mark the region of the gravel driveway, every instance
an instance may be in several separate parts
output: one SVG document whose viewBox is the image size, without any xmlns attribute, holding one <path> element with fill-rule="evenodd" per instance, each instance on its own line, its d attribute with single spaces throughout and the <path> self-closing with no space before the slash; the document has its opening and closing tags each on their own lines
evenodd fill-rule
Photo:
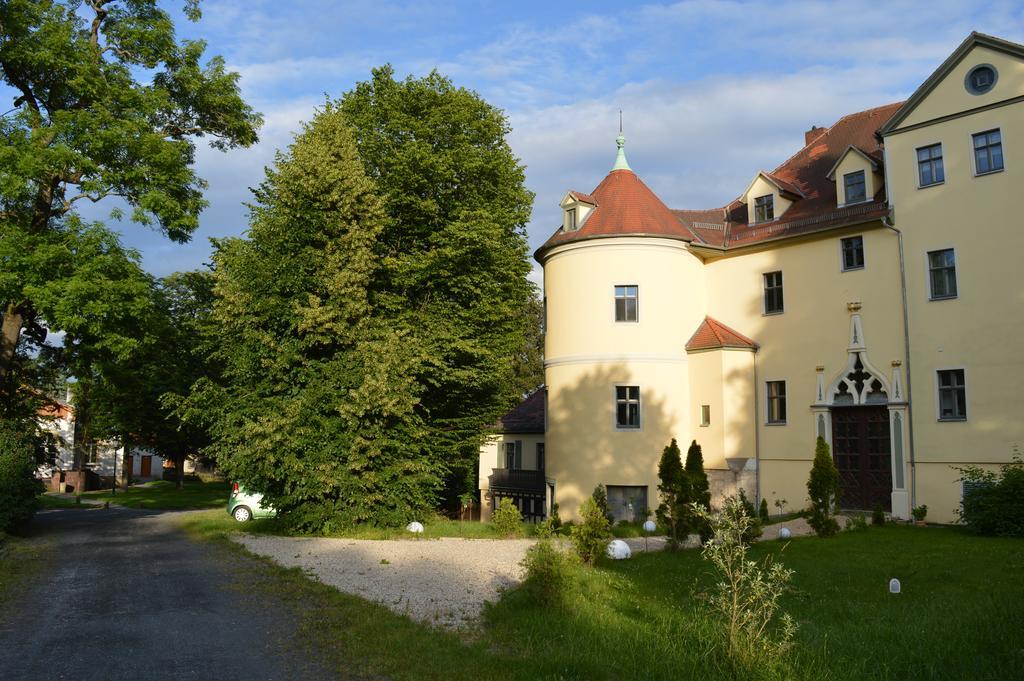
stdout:
<svg viewBox="0 0 1024 681">
<path fill-rule="evenodd" d="M 281 565 L 300 568 L 339 590 L 378 602 L 395 611 L 419 621 L 448 628 L 457 628 L 478 617 L 485 601 L 497 601 L 502 589 L 518 582 L 523 575 L 519 564 L 533 540 L 496 540 L 447 538 L 426 540 L 367 540 L 239 535 L 233 538 L 253 553 L 271 558 Z"/>
</svg>

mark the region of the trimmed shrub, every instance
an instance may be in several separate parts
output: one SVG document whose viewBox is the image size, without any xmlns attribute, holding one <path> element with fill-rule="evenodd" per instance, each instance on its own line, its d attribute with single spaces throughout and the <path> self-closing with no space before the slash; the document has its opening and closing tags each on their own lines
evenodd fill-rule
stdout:
<svg viewBox="0 0 1024 681">
<path fill-rule="evenodd" d="M 573 581 L 573 573 L 577 563 L 574 556 L 556 547 L 548 536 L 541 539 L 529 549 L 520 564 L 526 572 L 522 587 L 533 601 L 544 606 L 556 606 L 562 603 L 565 595 Z"/>
<path fill-rule="evenodd" d="M 499 502 L 492 516 L 492 523 L 497 533 L 504 537 L 517 537 L 522 535 L 523 531 L 523 522 L 521 513 L 510 497 L 502 497 Z"/>
<path fill-rule="evenodd" d="M 863 515 L 857 514 L 851 516 L 846 519 L 845 530 L 850 532 L 854 531 L 867 529 L 868 525 L 866 518 Z"/>
<path fill-rule="evenodd" d="M 592 496 L 586 500 L 581 507 L 581 522 L 571 528 L 571 539 L 577 554 L 582 562 L 586 565 L 591 566 L 596 562 L 597 558 L 603 555 L 612 536 L 608 519 L 601 511 Z"/>
<path fill-rule="evenodd" d="M 684 470 L 689 488 L 688 492 L 690 501 L 699 505 L 709 511 L 711 498 L 709 481 L 705 471 L 701 447 L 694 439 L 688 449 Z M 702 543 L 711 537 L 712 533 L 709 525 L 698 515 L 687 509 L 687 525 L 689 529 L 698 533 Z"/>
<path fill-rule="evenodd" d="M 817 438 L 815 455 L 807 485 L 811 506 L 808 522 L 819 536 L 830 537 L 835 535 L 839 527 L 834 515 L 834 511 L 839 495 L 839 480 L 838 471 L 831 456 L 829 446 L 821 436 Z"/>
<path fill-rule="evenodd" d="M 15 423 L 3 421 L 0 425 L 0 532 L 14 533 L 20 530 L 29 522 L 39 506 L 37 496 L 43 492 L 43 484 L 34 477 L 35 471 L 35 444 L 32 438 L 19 429 Z"/>
<path fill-rule="evenodd" d="M 668 540 L 670 548 L 676 548 L 687 536 L 691 528 L 689 505 L 692 500 L 690 480 L 685 471 L 681 459 L 681 453 L 675 438 L 663 450 L 658 469 L 659 481 L 658 489 L 661 502 L 655 512 L 658 523 L 668 528 Z"/>
<path fill-rule="evenodd" d="M 768 524 L 769 520 L 769 512 L 767 500 L 764 498 L 762 498 L 759 509 L 759 517 L 763 525 L 764 524 Z"/>
<path fill-rule="evenodd" d="M 872 524 L 878 526 L 883 526 L 885 523 L 885 513 L 883 508 L 880 504 L 876 504 L 872 512 Z"/>
<path fill-rule="evenodd" d="M 960 522 L 965 524 L 970 532 L 983 535 L 1024 537 L 1024 462 L 1016 455 L 1011 463 L 1003 465 L 998 474 L 975 467 L 958 468 L 964 487 L 964 496 L 957 514 Z"/>
<path fill-rule="evenodd" d="M 610 525 L 614 523 L 614 516 L 611 511 L 607 496 L 607 492 L 605 487 L 602 483 L 593 488 L 592 497 L 602 514 L 607 518 Z"/>
</svg>

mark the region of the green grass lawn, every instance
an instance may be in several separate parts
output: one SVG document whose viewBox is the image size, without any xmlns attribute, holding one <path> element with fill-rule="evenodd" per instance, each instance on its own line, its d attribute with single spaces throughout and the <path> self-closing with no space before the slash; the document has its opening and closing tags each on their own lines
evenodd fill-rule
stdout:
<svg viewBox="0 0 1024 681">
<path fill-rule="evenodd" d="M 81 495 L 83 500 L 106 501 L 123 506 L 137 508 L 172 510 L 226 508 L 231 484 L 225 481 L 214 481 L 206 482 L 196 480 L 184 482 L 184 489 L 178 490 L 172 482 L 160 481 L 132 486 L 127 489 L 119 489 L 113 494 L 110 489 L 87 492 Z"/>
<path fill-rule="evenodd" d="M 713 679 L 754 678 L 758 675 L 735 676 L 724 664 L 716 644 L 716 626 L 700 596 L 714 583 L 698 551 L 641 555 L 624 562 L 602 562 L 598 569 L 580 571 L 564 608 L 541 608 L 530 603 L 522 592 L 512 591 L 488 611 L 477 629 L 458 636 L 425 628 L 378 606 L 312 581 L 297 570 L 277 567 L 260 558 L 259 588 L 286 595 L 302 615 L 302 636 L 335 657 L 326 661 L 347 672 L 398 679 Z M 892 680 L 925 679 L 1015 679 L 1024 675 L 1024 540 L 973 537 L 957 529 L 889 526 L 842 534 L 831 540 L 809 538 L 760 544 L 751 551 L 758 558 L 770 553 L 794 571 L 793 591 L 784 598 L 784 607 L 800 625 L 785 671 L 766 676 L 778 679 Z M 221 542 L 236 527 L 228 517 L 210 513 L 186 518 L 190 532 Z M 890 596 L 886 587 L 891 576 L 902 580 L 903 594 Z"/>
</svg>

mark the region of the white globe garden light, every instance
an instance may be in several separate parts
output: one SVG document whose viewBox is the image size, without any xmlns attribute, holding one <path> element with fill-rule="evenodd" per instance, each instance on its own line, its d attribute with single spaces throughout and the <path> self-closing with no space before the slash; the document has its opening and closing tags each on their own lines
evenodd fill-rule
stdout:
<svg viewBox="0 0 1024 681">
<path fill-rule="evenodd" d="M 889 583 L 889 593 L 893 594 L 897 594 L 901 593 L 901 584 L 899 580 L 895 578 L 892 578 Z"/>
<path fill-rule="evenodd" d="M 778 535 L 780 539 L 789 539 L 791 536 L 791 532 L 788 528 L 784 527 L 779 530 L 779 535 Z"/>
<path fill-rule="evenodd" d="M 421 523 L 417 521 L 413 521 L 406 526 L 406 530 L 412 533 L 416 534 L 420 534 L 424 532 L 424 527 Z"/>
<path fill-rule="evenodd" d="M 648 533 L 654 533 L 656 530 L 656 523 L 651 520 L 647 520 L 643 526 L 644 531 Z"/>
<path fill-rule="evenodd" d="M 610 542 L 607 548 L 606 553 L 608 557 L 617 560 L 627 559 L 631 557 L 631 550 L 627 543 L 621 540 L 617 539 Z"/>
</svg>

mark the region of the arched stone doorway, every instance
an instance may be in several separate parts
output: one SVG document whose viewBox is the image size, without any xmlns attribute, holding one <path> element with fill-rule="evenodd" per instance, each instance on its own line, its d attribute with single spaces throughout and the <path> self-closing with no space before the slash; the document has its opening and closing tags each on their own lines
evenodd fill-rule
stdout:
<svg viewBox="0 0 1024 681">
<path fill-rule="evenodd" d="M 907 404 L 904 400 L 898 359 L 892 362 L 892 377 L 890 381 L 871 362 L 868 356 L 858 304 L 850 304 L 850 335 L 847 363 L 829 384 L 825 383 L 823 366 L 817 367 L 816 403 L 811 407 L 815 415 L 816 433 L 828 442 L 839 473 L 841 491 L 840 506 L 845 509 L 872 510 L 877 505 L 901 518 L 909 517 L 904 479 L 904 427 Z"/>
</svg>

